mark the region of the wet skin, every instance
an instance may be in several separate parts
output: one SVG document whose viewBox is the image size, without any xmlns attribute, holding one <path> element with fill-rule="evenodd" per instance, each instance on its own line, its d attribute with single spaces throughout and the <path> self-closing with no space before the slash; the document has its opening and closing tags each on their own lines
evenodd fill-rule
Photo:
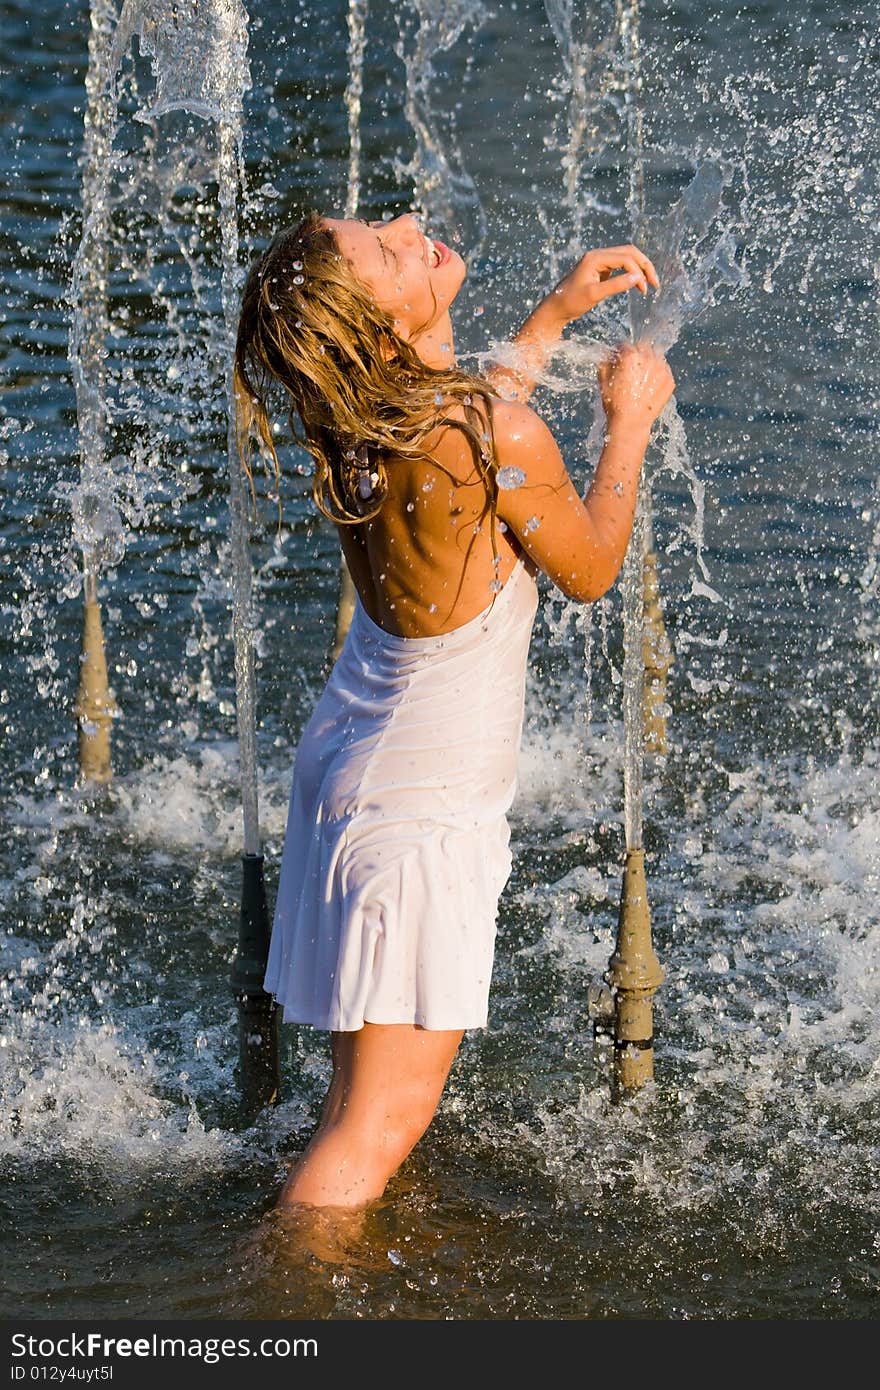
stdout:
<svg viewBox="0 0 880 1390">
<path fill-rule="evenodd" d="M 525 370 L 518 374 L 500 370 L 490 378 L 509 399 L 494 405 L 497 467 L 517 469 L 526 476 L 522 487 L 498 493 L 497 563 L 494 567 L 486 489 L 470 445 L 461 430 L 442 429 L 427 440 L 432 463 L 390 458 L 387 469 L 394 483 L 379 515 L 362 525 L 337 528 L 351 575 L 368 615 L 385 630 L 400 636 L 435 636 L 468 622 L 491 603 L 493 580 L 504 584 L 522 551 L 569 596 L 588 602 L 600 596 L 616 578 L 631 528 L 638 474 L 651 425 L 672 391 L 672 378 L 664 359 L 647 348 L 625 348 L 599 372 L 610 433 L 586 503 L 572 482 L 551 433 L 526 403 L 542 364 L 566 326 L 608 296 L 635 287 L 644 293 L 660 284 L 652 263 L 638 248 L 627 245 L 587 253 L 531 314 L 518 335 Z M 450 307 L 466 276 L 463 258 L 421 232 L 414 217 L 406 215 L 384 223 L 325 218 L 353 270 L 392 318 L 396 330 L 430 367 L 455 365 Z M 454 418 L 464 418 L 457 403 L 447 413 Z"/>
</svg>

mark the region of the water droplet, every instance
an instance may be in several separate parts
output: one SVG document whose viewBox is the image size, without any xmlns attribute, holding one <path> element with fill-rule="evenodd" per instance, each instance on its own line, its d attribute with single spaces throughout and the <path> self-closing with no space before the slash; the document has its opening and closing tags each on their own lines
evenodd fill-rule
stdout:
<svg viewBox="0 0 880 1390">
<path fill-rule="evenodd" d="M 295 260 L 292 264 L 294 271 L 301 271 L 303 268 L 303 262 L 300 260 Z"/>
<path fill-rule="evenodd" d="M 443 396 L 442 392 L 438 391 L 435 395 L 435 403 L 439 405 L 443 403 Z"/>
<path fill-rule="evenodd" d="M 406 509 L 408 512 L 412 512 L 415 506 L 414 502 L 411 501 L 406 504 Z"/>
<path fill-rule="evenodd" d="M 293 277 L 293 285 L 300 285 L 304 283 L 304 277 L 301 273 Z"/>
<path fill-rule="evenodd" d="M 434 480 L 428 480 L 422 484 L 422 492 L 429 492 L 433 489 L 434 485 Z"/>
<path fill-rule="evenodd" d="M 484 314 L 484 306 L 480 305 L 474 308 L 473 315 L 476 319 L 480 317 Z"/>
<path fill-rule="evenodd" d="M 502 581 L 499 579 L 493 579 L 489 584 L 489 589 L 494 592 L 499 592 L 504 588 Z"/>
<path fill-rule="evenodd" d="M 526 481 L 526 474 L 523 470 L 513 466 L 505 466 L 499 470 L 496 476 L 497 485 L 502 490 L 513 490 L 521 486 Z"/>
<path fill-rule="evenodd" d="M 432 613 L 436 612 L 437 608 L 437 604 L 432 602 L 429 606 L 429 612 Z"/>
<path fill-rule="evenodd" d="M 730 968 L 729 960 L 723 952 L 714 952 L 709 958 L 707 963 L 710 970 L 714 973 L 722 974 L 728 972 Z"/>
<path fill-rule="evenodd" d="M 538 529 L 540 525 L 540 521 L 536 516 L 533 516 L 525 523 L 524 530 L 527 534 Z"/>
<path fill-rule="evenodd" d="M 623 484 L 619 481 L 614 484 L 614 490 L 617 495 L 622 495 L 624 490 Z"/>
</svg>

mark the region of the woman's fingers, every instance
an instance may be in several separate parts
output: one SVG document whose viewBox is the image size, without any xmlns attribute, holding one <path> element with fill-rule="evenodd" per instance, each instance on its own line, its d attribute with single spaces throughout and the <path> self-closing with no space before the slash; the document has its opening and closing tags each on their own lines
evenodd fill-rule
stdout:
<svg viewBox="0 0 880 1390">
<path fill-rule="evenodd" d="M 568 321 L 574 321 L 606 298 L 634 288 L 646 296 L 649 285 L 659 288 L 660 282 L 652 262 L 640 249 L 631 244 L 588 251 L 553 291 L 556 310 Z"/>
<path fill-rule="evenodd" d="M 599 249 L 588 253 L 583 259 L 592 261 L 602 280 L 616 270 L 637 268 L 647 281 L 657 289 L 661 285 L 655 268 L 649 257 L 633 244 Z"/>
<path fill-rule="evenodd" d="M 637 271 L 630 270 L 623 274 L 611 275 L 597 286 L 594 295 L 596 302 L 600 301 L 638 286 L 645 293 L 646 289 L 642 275 Z"/>
<path fill-rule="evenodd" d="M 642 292 L 646 294 L 648 287 L 646 275 L 638 260 L 632 256 L 627 256 L 622 259 L 622 265 L 625 271 L 631 276 L 635 276 L 635 283 Z"/>
<path fill-rule="evenodd" d="M 647 343 L 632 343 L 624 341 L 616 345 L 598 367 L 598 379 L 606 412 L 609 416 L 620 409 L 634 410 L 652 421 L 659 417 L 674 392 L 675 380 L 664 356 Z"/>
</svg>

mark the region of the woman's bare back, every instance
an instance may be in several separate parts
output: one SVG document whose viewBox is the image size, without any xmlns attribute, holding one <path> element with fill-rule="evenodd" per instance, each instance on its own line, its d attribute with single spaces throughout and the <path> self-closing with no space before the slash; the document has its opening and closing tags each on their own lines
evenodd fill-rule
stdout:
<svg viewBox="0 0 880 1390">
<path fill-rule="evenodd" d="M 494 596 L 493 579 L 504 585 L 522 551 L 515 536 L 498 517 L 496 523 L 497 572 L 493 562 L 489 496 L 468 435 L 454 426 L 441 426 L 425 442 L 430 461 L 394 457 L 387 459 L 388 494 L 377 516 L 361 524 L 337 527 L 350 574 L 369 618 L 388 632 L 403 637 L 437 636 L 461 626 L 487 608 Z M 461 409 L 453 406 L 449 417 L 465 419 Z"/>
</svg>

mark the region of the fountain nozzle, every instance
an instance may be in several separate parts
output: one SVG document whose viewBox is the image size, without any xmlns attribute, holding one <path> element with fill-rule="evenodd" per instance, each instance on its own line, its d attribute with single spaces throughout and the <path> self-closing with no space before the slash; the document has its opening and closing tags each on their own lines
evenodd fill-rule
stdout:
<svg viewBox="0 0 880 1390">
<path fill-rule="evenodd" d="M 607 978 L 614 993 L 614 1078 L 616 1086 L 624 1091 L 637 1089 L 653 1078 L 653 996 L 665 977 L 652 945 L 643 848 L 627 849 L 621 896 L 616 949 L 610 960 Z"/>
<path fill-rule="evenodd" d="M 84 615 L 83 639 L 80 661 L 80 675 L 77 699 L 74 707 L 79 731 L 79 767 L 82 778 L 98 782 L 108 782 L 112 775 L 110 736 L 110 725 L 118 710 L 109 689 L 100 607 L 97 597 L 89 593 L 87 588 Z"/>
</svg>

